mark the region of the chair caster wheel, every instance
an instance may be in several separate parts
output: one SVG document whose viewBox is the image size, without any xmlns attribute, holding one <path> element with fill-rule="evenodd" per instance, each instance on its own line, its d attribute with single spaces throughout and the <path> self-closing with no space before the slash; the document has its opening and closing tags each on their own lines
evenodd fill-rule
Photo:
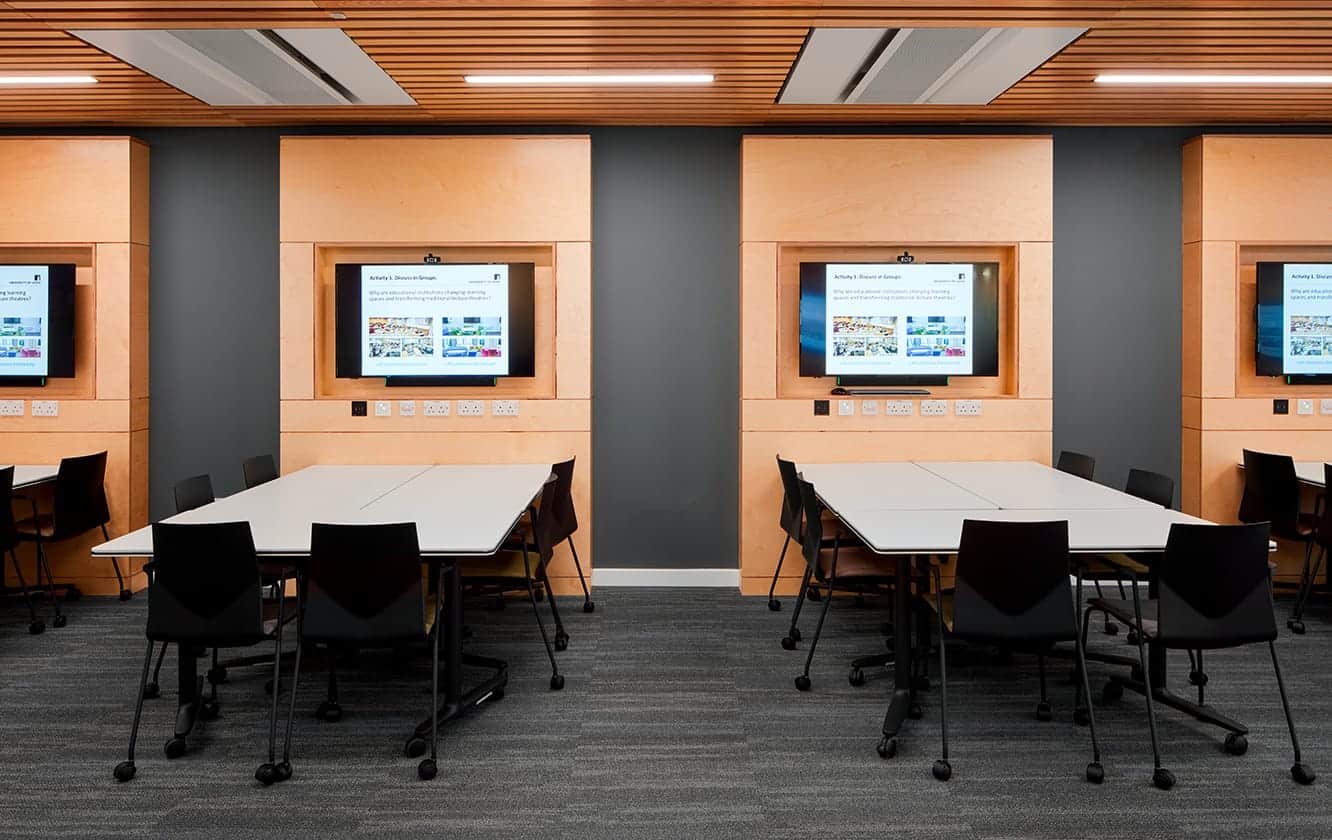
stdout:
<svg viewBox="0 0 1332 840">
<path fill-rule="evenodd" d="M 1119 630 L 1119 626 L 1113 622 L 1107 621 L 1103 626 L 1103 633 L 1106 635 L 1113 636 L 1118 634 Z"/>
<path fill-rule="evenodd" d="M 1208 677 L 1204 672 L 1191 670 L 1188 677 L 1190 685 L 1199 686 L 1206 686 L 1208 683 Z"/>
<path fill-rule="evenodd" d="M 799 675 L 794 680 L 795 687 L 802 692 L 806 692 L 810 690 L 812 684 L 810 678 L 806 675 Z"/>
<path fill-rule="evenodd" d="M 127 589 L 122 589 L 119 594 L 119 598 L 122 602 L 131 600 L 132 596 L 132 592 Z"/>
<path fill-rule="evenodd" d="M 131 780 L 135 777 L 136 771 L 136 767 L 133 761 L 125 761 L 120 763 L 114 768 L 113 773 L 114 778 L 119 782 L 123 783 Z"/>
<path fill-rule="evenodd" d="M 255 779 L 265 786 L 270 786 L 278 781 L 278 775 L 276 767 L 273 763 L 263 763 L 255 770 Z"/>
<path fill-rule="evenodd" d="M 796 640 L 790 636 L 786 636 L 781 639 L 781 647 L 786 650 L 790 651 L 796 649 Z"/>
<path fill-rule="evenodd" d="M 864 672 L 861 668 L 852 668 L 849 674 L 848 680 L 851 686 L 858 687 L 864 685 L 866 680 Z"/>
<path fill-rule="evenodd" d="M 562 690 L 565 684 L 565 677 L 561 674 L 554 674 L 550 680 L 550 689 L 555 691 Z"/>
<path fill-rule="evenodd" d="M 1311 785 L 1316 778 L 1315 772 L 1307 764 L 1301 763 L 1297 763 L 1291 767 L 1291 773 L 1293 780 L 1302 785 Z"/>
<path fill-rule="evenodd" d="M 157 699 L 160 695 L 160 687 L 158 683 L 154 681 L 151 681 L 144 684 L 144 699 Z"/>
<path fill-rule="evenodd" d="M 908 718 L 915 720 L 920 720 L 923 716 L 923 705 L 918 702 L 913 702 L 908 705 L 907 714 Z"/>
<path fill-rule="evenodd" d="M 56 615 L 52 621 L 52 626 L 58 629 L 67 626 L 68 620 L 67 616 L 63 615 Z"/>
<path fill-rule="evenodd" d="M 885 760 L 895 758 L 898 746 L 896 737 L 885 736 L 881 738 L 876 747 L 876 751 L 881 758 Z"/>
<path fill-rule="evenodd" d="M 173 737 L 164 744 L 164 754 L 169 759 L 176 759 L 186 754 L 187 746 L 185 739 L 180 737 Z"/>
<path fill-rule="evenodd" d="M 1301 620 L 1292 619 L 1287 622 L 1288 629 L 1297 635 L 1304 635 L 1306 631 L 1305 623 Z"/>
<path fill-rule="evenodd" d="M 770 599 L 767 603 L 768 609 L 775 612 L 781 610 L 781 602 L 776 599 Z"/>
<path fill-rule="evenodd" d="M 437 774 L 437 762 L 433 759 L 424 759 L 419 764 L 417 770 L 419 779 L 427 781 L 434 779 Z"/>
<path fill-rule="evenodd" d="M 802 636 L 801 632 L 798 627 L 792 627 L 789 634 L 791 639 L 796 642 L 802 641 Z"/>
<path fill-rule="evenodd" d="M 1137 645 L 1139 642 L 1139 633 L 1135 630 L 1129 630 L 1125 637 L 1125 642 L 1130 645 Z"/>
<path fill-rule="evenodd" d="M 595 602 L 589 601 L 585 601 L 583 605 L 582 609 L 584 613 L 593 613 L 596 608 Z"/>
<path fill-rule="evenodd" d="M 557 651 L 567 651 L 569 638 L 566 634 L 560 633 L 562 634 L 557 634 L 554 640 L 554 649 Z"/>
<path fill-rule="evenodd" d="M 215 700 L 209 700 L 202 703 L 200 707 L 200 719 L 207 721 L 216 720 L 221 715 L 220 704 Z"/>
<path fill-rule="evenodd" d="M 806 592 L 806 596 L 809 600 L 817 602 L 821 600 L 822 594 L 820 590 L 813 587 L 809 587 Z"/>
<path fill-rule="evenodd" d="M 282 761 L 276 765 L 277 777 L 277 781 L 282 782 L 291 778 L 293 771 L 291 764 L 287 761 Z"/>
<path fill-rule="evenodd" d="M 35 620 L 30 623 L 28 630 L 31 635 L 38 635 L 43 633 L 46 628 L 45 622 L 41 620 Z"/>
<path fill-rule="evenodd" d="M 1047 722 L 1053 720 L 1053 713 L 1051 704 L 1047 701 L 1042 701 L 1036 706 L 1035 716 L 1038 721 Z"/>
<path fill-rule="evenodd" d="M 935 779 L 942 782 L 947 782 L 951 777 L 952 769 L 949 762 L 945 760 L 937 760 L 932 767 L 932 773 Z"/>
<path fill-rule="evenodd" d="M 1162 790 L 1169 790 L 1175 785 L 1175 778 L 1172 772 L 1164 768 L 1158 768 L 1154 771 L 1152 779 L 1155 786 Z"/>
<path fill-rule="evenodd" d="M 424 738 L 420 736 L 412 736 L 406 743 L 404 751 L 407 757 L 418 758 L 426 753 L 428 745 Z"/>
<path fill-rule="evenodd" d="M 228 679 L 228 673 L 226 667 L 222 666 L 208 669 L 207 677 L 209 684 L 215 686 L 225 684 Z"/>
<path fill-rule="evenodd" d="M 64 600 L 67 602 L 74 602 L 80 600 L 83 594 L 80 589 L 75 586 L 71 586 L 66 589 Z"/>
<path fill-rule="evenodd" d="M 1093 762 L 1088 764 L 1085 776 L 1087 781 L 1093 784 L 1100 784 L 1104 781 L 1105 773 L 1102 765 L 1098 762 Z"/>
<path fill-rule="evenodd" d="M 317 719 L 330 723 L 334 723 L 339 722 L 342 718 L 342 709 L 339 704 L 335 702 L 325 701 L 318 706 L 315 713 Z"/>
<path fill-rule="evenodd" d="M 1238 733 L 1229 733 L 1226 737 L 1224 743 L 1224 748 L 1227 753 L 1234 756 L 1243 756 L 1247 751 L 1248 745 L 1246 736 Z"/>
<path fill-rule="evenodd" d="M 1088 708 L 1079 706 L 1074 712 L 1074 722 L 1079 726 L 1087 726 L 1090 722 L 1090 713 Z"/>
</svg>

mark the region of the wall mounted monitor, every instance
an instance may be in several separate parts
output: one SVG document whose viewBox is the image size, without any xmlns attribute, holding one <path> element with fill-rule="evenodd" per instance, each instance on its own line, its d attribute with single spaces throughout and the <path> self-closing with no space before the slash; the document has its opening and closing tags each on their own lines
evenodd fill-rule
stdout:
<svg viewBox="0 0 1332 840">
<path fill-rule="evenodd" d="M 530 377 L 535 375 L 534 263 L 487 263 L 479 264 L 335 265 L 336 327 L 336 376 L 340 378 L 383 377 L 388 384 L 493 384 L 496 377 Z"/>
<path fill-rule="evenodd" d="M 66 378 L 74 376 L 75 308 L 75 264 L 24 265 L 0 264 L 0 385 L 43 385 L 49 377 Z"/>
<path fill-rule="evenodd" d="M 904 383 L 958 376 L 997 376 L 999 367 L 999 263 L 808 263 L 800 263 L 800 376 L 837 376 L 842 384 Z"/>
<path fill-rule="evenodd" d="M 1290 383 L 1332 381 L 1332 263 L 1301 263 L 1259 262 L 1256 266 L 1257 291 L 1255 368 L 1258 375 L 1288 377 Z"/>
</svg>

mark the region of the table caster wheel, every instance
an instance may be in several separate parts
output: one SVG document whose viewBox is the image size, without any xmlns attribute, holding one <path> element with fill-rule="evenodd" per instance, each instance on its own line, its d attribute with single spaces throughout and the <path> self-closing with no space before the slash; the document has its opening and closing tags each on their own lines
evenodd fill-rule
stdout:
<svg viewBox="0 0 1332 840">
<path fill-rule="evenodd" d="M 850 684 L 851 685 L 856 687 L 863 686 L 866 680 L 864 672 L 861 668 L 856 667 L 851 669 L 848 679 Z"/>
<path fill-rule="evenodd" d="M 186 754 L 187 746 L 185 739 L 180 737 L 173 737 L 164 744 L 164 754 L 169 759 L 176 759 Z"/>
<path fill-rule="evenodd" d="M 160 687 L 158 683 L 154 681 L 151 681 L 144 684 L 144 699 L 157 699 L 160 695 Z"/>
<path fill-rule="evenodd" d="M 1053 718 L 1052 705 L 1047 701 L 1041 701 L 1037 706 L 1035 712 L 1035 716 L 1038 721 L 1047 722 L 1051 721 Z"/>
<path fill-rule="evenodd" d="M 1304 635 L 1306 631 L 1305 623 L 1301 620 L 1292 619 L 1287 622 L 1288 629 L 1297 635 Z"/>
<path fill-rule="evenodd" d="M 1102 693 L 1102 699 L 1104 703 L 1113 703 L 1118 701 L 1123 698 L 1124 689 L 1122 685 L 1114 680 L 1106 683 Z"/>
<path fill-rule="evenodd" d="M 776 612 L 781 610 L 781 602 L 776 599 L 770 599 L 767 604 L 770 611 Z"/>
<path fill-rule="evenodd" d="M 821 600 L 822 594 L 820 590 L 810 586 L 806 591 L 806 596 L 809 600 L 817 602 Z"/>
<path fill-rule="evenodd" d="M 1086 769 L 1086 780 L 1091 783 L 1096 784 L 1101 784 L 1104 780 L 1105 775 L 1103 767 L 1099 762 L 1090 762 Z"/>
<path fill-rule="evenodd" d="M 908 706 L 907 713 L 908 718 L 915 720 L 920 720 L 923 716 L 923 706 L 918 702 L 913 702 Z"/>
<path fill-rule="evenodd" d="M 585 601 L 582 608 L 584 613 L 593 613 L 596 608 L 595 602 L 589 601 Z"/>
<path fill-rule="evenodd" d="M 894 758 L 897 753 L 898 744 L 896 737 L 883 736 L 878 743 L 876 747 L 876 751 L 881 758 L 885 760 Z"/>
<path fill-rule="evenodd" d="M 1190 670 L 1188 678 L 1190 684 L 1196 686 L 1206 686 L 1208 683 L 1208 677 L 1205 672 Z"/>
<path fill-rule="evenodd" d="M 1246 736 L 1238 733 L 1228 733 L 1224 742 L 1224 748 L 1227 753 L 1234 756 L 1243 756 L 1247 751 L 1248 745 Z"/>
<path fill-rule="evenodd" d="M 1169 790 L 1175 785 L 1175 778 L 1172 772 L 1164 768 L 1155 768 L 1152 779 L 1155 786 L 1162 790 Z"/>
<path fill-rule="evenodd" d="M 75 586 L 69 586 L 66 590 L 64 598 L 65 602 L 74 602 L 80 600 L 83 594 L 79 588 Z"/>
<path fill-rule="evenodd" d="M 272 763 L 263 763 L 255 770 L 255 779 L 265 786 L 270 786 L 278 781 L 276 766 Z"/>
<path fill-rule="evenodd" d="M 1113 622 L 1109 621 L 1106 621 L 1103 626 L 1103 633 L 1106 635 L 1113 636 L 1118 634 L 1119 630 L 1119 626 Z"/>
<path fill-rule="evenodd" d="M 133 761 L 125 761 L 120 763 L 114 768 L 113 773 L 114 778 L 119 782 L 123 783 L 131 780 L 135 777 L 136 771 L 136 767 Z"/>
<path fill-rule="evenodd" d="M 561 674 L 554 674 L 550 680 L 550 688 L 555 691 L 562 690 L 565 684 L 565 677 Z"/>
<path fill-rule="evenodd" d="M 315 713 L 316 718 L 322 721 L 333 723 L 339 722 L 342 718 L 342 709 L 339 704 L 335 702 L 325 701 L 318 706 Z"/>
<path fill-rule="evenodd" d="M 277 781 L 282 782 L 290 779 L 293 773 L 292 765 L 287 761 L 282 761 L 275 766 L 277 773 Z"/>
<path fill-rule="evenodd" d="M 418 758 L 426 753 L 428 745 L 426 741 L 423 737 L 417 735 L 410 738 L 406 743 L 404 752 L 407 757 Z"/>
<path fill-rule="evenodd" d="M 560 633 L 555 636 L 554 643 L 554 649 L 557 651 L 563 651 L 567 650 L 569 638 L 566 634 Z"/>
<path fill-rule="evenodd" d="M 41 620 L 34 620 L 29 625 L 28 629 L 30 634 L 35 635 L 42 634 L 46 628 L 45 622 Z"/>
<path fill-rule="evenodd" d="M 430 780 L 435 778 L 437 774 L 437 765 L 435 759 L 424 759 L 419 763 L 417 771 L 418 777 L 422 780 Z"/>
<path fill-rule="evenodd" d="M 945 760 L 937 760 L 932 767 L 932 772 L 935 779 L 942 782 L 947 782 L 951 777 L 952 770 L 949 762 Z"/>
<path fill-rule="evenodd" d="M 119 595 L 119 599 L 123 602 L 131 600 L 132 596 L 132 592 L 127 589 L 121 589 Z"/>
<path fill-rule="evenodd" d="M 1297 763 L 1291 767 L 1291 773 L 1293 780 L 1302 785 L 1311 785 L 1316 778 L 1316 774 L 1307 764 L 1301 763 Z"/>
<path fill-rule="evenodd" d="M 208 669 L 207 677 L 209 684 L 215 686 L 225 684 L 228 679 L 228 673 L 226 667 L 222 666 Z"/>
<path fill-rule="evenodd" d="M 58 629 L 67 626 L 68 620 L 67 616 L 63 615 L 55 615 L 52 621 L 52 626 Z"/>
<path fill-rule="evenodd" d="M 791 636 L 786 636 L 781 639 L 781 645 L 783 649 L 790 651 L 796 649 L 796 639 Z"/>
<path fill-rule="evenodd" d="M 220 704 L 215 700 L 209 700 L 202 703 L 200 707 L 200 719 L 207 721 L 216 720 L 220 715 Z"/>
<path fill-rule="evenodd" d="M 812 684 L 810 678 L 806 675 L 799 675 L 794 680 L 795 687 L 802 692 L 806 692 L 810 690 Z"/>
</svg>

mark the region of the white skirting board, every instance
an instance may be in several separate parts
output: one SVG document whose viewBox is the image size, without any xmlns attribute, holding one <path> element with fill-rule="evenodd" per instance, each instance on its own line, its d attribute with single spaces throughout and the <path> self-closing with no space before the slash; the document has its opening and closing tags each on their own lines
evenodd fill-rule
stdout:
<svg viewBox="0 0 1332 840">
<path fill-rule="evenodd" d="M 740 579 L 738 568 L 688 569 L 598 568 L 593 571 L 592 582 L 595 586 L 616 587 L 703 587 L 739 589 Z"/>
</svg>

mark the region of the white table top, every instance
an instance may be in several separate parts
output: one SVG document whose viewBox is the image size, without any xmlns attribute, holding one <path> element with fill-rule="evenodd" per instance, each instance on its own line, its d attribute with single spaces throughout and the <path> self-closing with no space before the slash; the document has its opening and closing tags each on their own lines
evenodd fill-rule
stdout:
<svg viewBox="0 0 1332 840">
<path fill-rule="evenodd" d="M 308 555 L 312 522 L 362 524 L 415 521 L 423 555 L 464 555 L 493 553 L 550 475 L 550 465 L 544 465 L 398 466 L 321 465 L 310 467 L 166 520 L 175 524 L 249 521 L 258 553 L 268 555 Z M 96 547 L 92 553 L 101 556 L 152 556 L 151 527 L 144 527 Z"/>
<path fill-rule="evenodd" d="M 1034 461 L 975 461 L 971 462 L 917 462 L 922 468 L 982 498 L 1001 509 L 1066 510 L 1151 509 L 1160 506 L 1106 486 L 1071 475 Z"/>
<path fill-rule="evenodd" d="M 936 510 L 998 508 L 994 504 L 910 462 L 869 462 L 865 463 L 826 463 L 798 464 L 797 469 L 803 477 L 813 485 L 826 506 L 832 509 Z"/>
<path fill-rule="evenodd" d="M 1301 483 L 1320 488 L 1324 488 L 1324 461 L 1297 461 L 1294 464 L 1297 478 Z M 1243 469 L 1243 462 L 1239 461 L 1238 466 Z"/>
<path fill-rule="evenodd" d="M 54 480 L 58 471 L 58 465 L 14 465 L 14 475 L 13 486 L 15 490 Z"/>
</svg>

